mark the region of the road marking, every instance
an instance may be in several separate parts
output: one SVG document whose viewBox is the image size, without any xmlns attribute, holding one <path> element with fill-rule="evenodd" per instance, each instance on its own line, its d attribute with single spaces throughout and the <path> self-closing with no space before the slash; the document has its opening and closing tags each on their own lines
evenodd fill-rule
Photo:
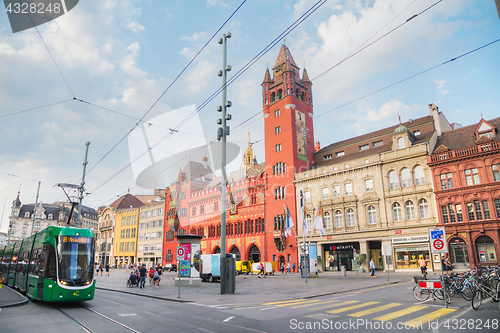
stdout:
<svg viewBox="0 0 500 333">
<path fill-rule="evenodd" d="M 234 310 L 242 310 L 251 309 L 258 308 L 262 308 L 262 305 L 260 305 L 258 306 L 241 307 L 236 308 L 235 306 Z M 270 309 L 275 307 L 269 307 L 271 308 L 267 308 Z"/>
<path fill-rule="evenodd" d="M 267 307 L 269 308 L 264 308 L 260 309 L 262 312 L 262 310 L 266 310 L 276 308 L 274 307 Z"/>
<path fill-rule="evenodd" d="M 305 301 L 293 303 L 282 304 L 274 305 L 277 307 L 281 307 L 295 305 L 303 304 L 308 303 L 316 303 L 322 301 L 320 300 L 308 300 L 310 301 Z"/>
<path fill-rule="evenodd" d="M 306 299 L 296 299 L 296 300 L 280 301 L 278 302 L 264 303 L 261 305 L 271 305 L 287 303 L 296 302 L 304 301 Z"/>
<path fill-rule="evenodd" d="M 137 314 L 135 313 L 127 313 L 125 314 L 117 314 L 120 316 L 124 317 L 137 316 Z"/>
<path fill-rule="evenodd" d="M 228 309 L 228 307 L 216 307 L 216 309 L 222 310 L 223 309 Z"/>
<path fill-rule="evenodd" d="M 453 312 L 457 310 L 454 309 L 444 308 L 432 312 L 428 314 L 419 317 L 412 320 L 407 321 L 404 325 L 406 326 L 404 327 L 421 327 L 424 325 L 421 323 L 427 323 L 441 317 L 445 315 Z"/>
<path fill-rule="evenodd" d="M 390 303 L 388 304 L 373 308 L 358 312 L 351 314 L 349 314 L 349 316 L 354 317 L 360 317 L 378 312 L 388 309 L 398 306 L 402 305 L 402 303 Z"/>
<path fill-rule="evenodd" d="M 367 302 L 365 303 L 359 304 L 351 306 L 338 309 L 329 311 L 326 312 L 330 313 L 334 313 L 332 314 L 340 313 L 354 309 L 355 309 L 372 305 L 380 303 L 378 302 Z"/>
<path fill-rule="evenodd" d="M 326 306 L 316 307 L 317 308 L 308 309 L 311 311 L 320 310 L 322 309 L 336 307 L 349 304 L 358 303 L 358 301 L 346 301 L 344 302 L 335 304 L 331 304 Z M 318 304 L 313 304 L 316 305 Z"/>
<path fill-rule="evenodd" d="M 321 304 L 331 303 L 334 302 L 338 302 L 338 300 L 328 300 L 330 301 L 326 301 L 317 303 L 303 304 L 295 306 L 290 307 L 292 308 L 298 308 L 311 306 Z"/>
<path fill-rule="evenodd" d="M 234 318 L 234 316 L 230 317 L 229 317 L 224 320 L 223 321 L 223 322 L 227 322 Z"/>
<path fill-rule="evenodd" d="M 373 320 L 387 321 L 406 315 L 415 312 L 419 311 L 423 309 L 427 308 L 427 306 L 417 305 L 410 307 L 394 312 L 381 316 L 372 319 L 375 319 Z"/>
</svg>

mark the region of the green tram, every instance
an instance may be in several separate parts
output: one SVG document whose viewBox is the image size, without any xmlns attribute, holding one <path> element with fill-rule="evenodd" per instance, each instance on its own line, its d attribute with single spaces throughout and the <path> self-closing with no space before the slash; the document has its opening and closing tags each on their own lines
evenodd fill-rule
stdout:
<svg viewBox="0 0 500 333">
<path fill-rule="evenodd" d="M 0 259 L 1 265 L 0 270 L 8 286 L 18 289 L 30 299 L 48 302 L 69 302 L 90 300 L 94 298 L 95 288 L 94 270 L 95 246 L 94 232 L 90 229 L 79 229 L 68 227 L 50 226 L 36 234 L 24 239 L 0 248 Z"/>
</svg>

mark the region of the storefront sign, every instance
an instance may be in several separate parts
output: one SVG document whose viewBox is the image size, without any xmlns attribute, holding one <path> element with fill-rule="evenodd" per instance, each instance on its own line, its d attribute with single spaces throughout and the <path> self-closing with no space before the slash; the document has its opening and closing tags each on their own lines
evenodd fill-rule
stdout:
<svg viewBox="0 0 500 333">
<path fill-rule="evenodd" d="M 344 250 L 349 249 L 353 250 L 355 249 L 353 245 L 327 245 L 326 247 L 325 245 L 325 250 L 329 251 Z"/>
<path fill-rule="evenodd" d="M 416 236 L 402 237 L 392 238 L 392 243 L 395 244 L 405 243 L 422 242 L 426 242 L 429 240 L 429 236 L 427 235 L 424 235 L 420 236 Z"/>
</svg>

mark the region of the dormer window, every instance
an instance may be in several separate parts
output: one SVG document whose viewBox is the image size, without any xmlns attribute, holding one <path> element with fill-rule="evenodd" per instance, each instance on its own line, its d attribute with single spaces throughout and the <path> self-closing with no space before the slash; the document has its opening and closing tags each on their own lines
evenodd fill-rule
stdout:
<svg viewBox="0 0 500 333">
<path fill-rule="evenodd" d="M 332 154 L 329 154 L 322 157 L 324 158 L 322 159 L 327 160 L 332 159 Z"/>
<path fill-rule="evenodd" d="M 483 119 L 482 118 L 475 132 L 477 140 L 478 139 L 479 139 L 483 136 L 491 139 L 492 138 L 496 135 L 496 128 L 494 127 L 489 123 Z"/>
<path fill-rule="evenodd" d="M 341 152 L 337 152 L 335 153 L 335 157 L 339 157 L 344 156 L 344 151 L 339 151 Z"/>
</svg>

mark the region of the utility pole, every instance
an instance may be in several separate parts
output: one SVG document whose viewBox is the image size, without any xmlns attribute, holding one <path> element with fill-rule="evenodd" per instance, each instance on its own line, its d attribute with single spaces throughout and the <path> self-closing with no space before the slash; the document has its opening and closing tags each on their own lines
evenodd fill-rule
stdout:
<svg viewBox="0 0 500 333">
<path fill-rule="evenodd" d="M 8 231 L 8 235 L 7 246 L 10 242 L 10 240 L 12 229 L 12 227 L 14 222 L 14 218 L 15 206 L 16 206 L 14 202 L 11 215 L 11 221 L 9 225 Z"/>
<path fill-rule="evenodd" d="M 41 182 L 39 180 L 38 185 L 37 194 L 35 204 L 34 210 L 33 214 L 32 225 L 30 236 L 33 235 L 33 230 L 36 217 L 36 211 L 38 202 L 39 192 Z"/>
<path fill-rule="evenodd" d="M 81 211 L 83 196 L 85 182 L 86 166 L 88 162 L 87 161 L 88 151 L 90 143 L 88 140 L 85 145 L 86 147 L 85 159 L 83 165 L 83 173 L 82 180 L 80 188 L 79 202 L 78 211 L 77 224 L 77 228 L 80 228 L 81 218 Z"/>
<path fill-rule="evenodd" d="M 226 160 L 226 136 L 230 134 L 230 127 L 226 125 L 226 121 L 231 119 L 231 115 L 226 113 L 226 108 L 231 107 L 231 102 L 227 101 L 226 90 L 227 72 L 231 70 L 231 66 L 226 64 L 227 44 L 227 39 L 231 38 L 231 33 L 223 34 L 223 37 L 218 41 L 223 47 L 222 70 L 218 71 L 218 76 L 222 77 L 222 106 L 217 106 L 217 111 L 222 112 L 221 117 L 217 120 L 217 124 L 223 126 L 218 128 L 217 138 L 219 142 L 222 138 L 221 170 L 222 174 L 221 189 L 221 249 L 220 262 L 221 266 L 220 281 L 220 290 L 221 294 L 226 294 L 226 271 L 227 269 L 225 260 L 226 258 L 226 194 L 227 189 Z"/>
</svg>

